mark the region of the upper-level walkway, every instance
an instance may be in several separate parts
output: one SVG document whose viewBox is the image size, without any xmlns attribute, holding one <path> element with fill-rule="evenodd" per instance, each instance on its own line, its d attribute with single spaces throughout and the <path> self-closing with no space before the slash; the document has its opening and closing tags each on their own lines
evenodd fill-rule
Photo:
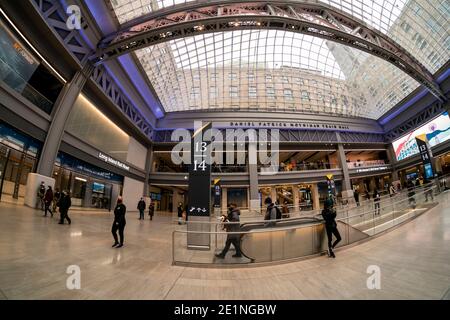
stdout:
<svg viewBox="0 0 450 320">
<path fill-rule="evenodd" d="M 337 251 L 337 259 L 332 259 L 324 256 L 275 266 L 223 269 L 194 268 L 171 266 L 171 233 L 175 228 L 170 217 L 155 216 L 154 221 L 139 221 L 135 214 L 129 214 L 125 231 L 125 246 L 120 249 L 110 248 L 113 242 L 110 232 L 112 215 L 107 213 L 71 212 L 72 225 L 57 225 L 57 218 L 43 217 L 40 211 L 24 207 L 0 203 L 0 210 L 0 298 L 5 299 L 436 299 L 449 298 L 450 274 L 450 193 L 444 193 L 439 196 L 440 205 L 388 233 L 364 243 Z M 72 264 L 81 268 L 81 290 L 70 290 L 66 289 L 67 269 Z M 367 268 L 372 265 L 379 266 L 381 273 L 381 289 L 369 290 L 366 285 L 368 276 Z"/>
</svg>

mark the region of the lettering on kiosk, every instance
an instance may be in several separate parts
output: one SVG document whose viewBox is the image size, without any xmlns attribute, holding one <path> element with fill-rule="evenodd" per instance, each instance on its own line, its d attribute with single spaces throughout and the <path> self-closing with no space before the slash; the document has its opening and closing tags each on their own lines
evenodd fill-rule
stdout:
<svg viewBox="0 0 450 320">
<path fill-rule="evenodd" d="M 106 162 L 111 164 L 128 171 L 130 170 L 130 167 L 123 163 L 104 154 L 100 152 L 98 156 L 98 158 Z"/>
</svg>

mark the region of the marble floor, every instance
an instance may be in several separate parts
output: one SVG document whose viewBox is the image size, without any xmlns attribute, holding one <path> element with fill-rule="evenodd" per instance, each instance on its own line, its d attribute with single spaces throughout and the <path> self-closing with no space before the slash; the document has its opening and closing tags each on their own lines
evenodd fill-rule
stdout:
<svg viewBox="0 0 450 320">
<path fill-rule="evenodd" d="M 170 216 L 156 216 L 153 221 L 139 221 L 136 214 L 129 214 L 125 234 L 125 246 L 119 249 L 111 248 L 112 240 L 110 232 L 111 214 L 102 212 L 71 212 L 72 225 L 57 225 L 57 218 L 42 217 L 42 212 L 18 205 L 0 203 L 0 299 L 335 299 L 450 299 L 450 195 L 440 195 L 440 205 L 406 224 L 388 233 L 365 243 L 338 251 L 336 260 L 324 256 L 275 266 L 225 269 L 199 268 L 172 266 L 172 232 L 176 226 Z M 67 290 L 66 283 L 69 276 L 66 272 L 69 265 L 78 265 L 81 271 L 81 288 L 77 290 Z M 368 269 L 371 265 L 379 266 L 381 274 L 380 289 L 367 289 Z"/>
</svg>

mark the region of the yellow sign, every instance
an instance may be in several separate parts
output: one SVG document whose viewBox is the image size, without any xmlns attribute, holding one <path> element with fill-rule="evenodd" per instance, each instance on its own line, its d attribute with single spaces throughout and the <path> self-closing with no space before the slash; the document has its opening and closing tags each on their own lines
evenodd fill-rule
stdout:
<svg viewBox="0 0 450 320">
<path fill-rule="evenodd" d="M 330 180 L 332 180 L 333 176 L 333 174 L 329 174 L 325 176 Z"/>
<path fill-rule="evenodd" d="M 416 137 L 416 138 L 424 142 L 427 142 L 427 139 L 426 134 L 421 134 L 417 136 Z"/>
<path fill-rule="evenodd" d="M 218 184 L 221 179 L 219 178 L 217 178 L 213 180 L 213 184 L 216 185 Z"/>
</svg>

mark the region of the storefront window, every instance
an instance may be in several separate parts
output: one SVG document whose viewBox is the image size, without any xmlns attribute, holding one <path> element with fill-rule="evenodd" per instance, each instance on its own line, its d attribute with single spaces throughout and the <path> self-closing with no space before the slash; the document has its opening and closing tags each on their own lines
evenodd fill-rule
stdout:
<svg viewBox="0 0 450 320">
<path fill-rule="evenodd" d="M 73 206 L 96 208 L 111 210 L 112 204 L 111 199 L 115 198 L 120 192 L 123 182 L 123 177 L 84 162 L 64 153 L 59 152 L 53 173 L 55 180 L 55 190 L 60 191 L 68 190 L 71 194 Z"/>
<path fill-rule="evenodd" d="M 34 172 L 37 162 L 37 154 L 41 147 L 39 142 L 23 134 L 11 127 L 3 123 L 0 123 L 0 200 L 18 203 L 22 203 L 24 197 L 28 174 Z"/>
<path fill-rule="evenodd" d="M 238 208 L 246 208 L 248 207 L 247 196 L 247 189 L 245 188 L 228 188 L 227 193 L 227 199 L 229 204 L 234 203 L 236 204 Z"/>
</svg>

